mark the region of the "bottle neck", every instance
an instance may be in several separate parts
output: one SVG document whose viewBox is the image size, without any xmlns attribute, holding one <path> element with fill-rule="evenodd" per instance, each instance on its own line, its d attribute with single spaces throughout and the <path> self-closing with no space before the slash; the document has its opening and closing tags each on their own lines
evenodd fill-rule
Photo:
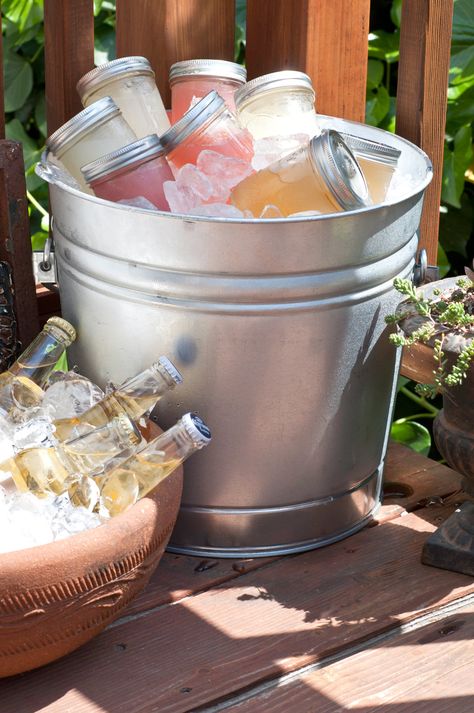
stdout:
<svg viewBox="0 0 474 713">
<path fill-rule="evenodd" d="M 43 387 L 57 362 L 59 358 L 63 353 L 66 347 L 66 342 L 44 329 L 33 341 L 8 370 L 12 374 L 17 377 L 26 377 L 41 387 Z"/>
<path fill-rule="evenodd" d="M 165 370 L 156 365 L 152 366 L 123 383 L 117 389 L 118 392 L 135 397 L 152 393 L 159 397 L 175 385 L 175 381 L 167 374 Z"/>
</svg>

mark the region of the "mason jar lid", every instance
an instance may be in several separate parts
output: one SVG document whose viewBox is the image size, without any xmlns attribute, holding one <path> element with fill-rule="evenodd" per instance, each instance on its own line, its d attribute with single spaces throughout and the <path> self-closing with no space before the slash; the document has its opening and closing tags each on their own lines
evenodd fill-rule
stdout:
<svg viewBox="0 0 474 713">
<path fill-rule="evenodd" d="M 156 134 L 152 134 L 145 137 L 98 158 L 82 167 L 81 168 L 85 181 L 90 183 L 103 177 L 108 174 L 138 162 L 163 155 L 166 151 L 162 145 L 159 138 Z"/>
<path fill-rule="evenodd" d="M 196 130 L 200 128 L 210 119 L 217 115 L 226 108 L 225 101 L 214 89 L 200 100 L 192 107 L 174 124 L 160 138 L 162 145 L 169 151 L 173 150 L 176 146 Z"/>
<path fill-rule="evenodd" d="M 46 146 L 58 159 L 72 145 L 88 133 L 98 126 L 112 118 L 121 114 L 120 110 L 113 100 L 109 97 L 104 97 L 90 105 L 69 120 L 53 133 L 46 141 Z"/>
<path fill-rule="evenodd" d="M 182 78 L 197 77 L 208 77 L 216 79 L 222 79 L 231 80 L 243 84 L 245 83 L 247 74 L 245 67 L 236 63 L 229 61 L 217 59 L 195 59 L 173 63 L 170 69 L 169 78 L 170 87 Z"/>
<path fill-rule="evenodd" d="M 346 210 L 358 208 L 370 204 L 369 192 L 365 178 L 353 154 L 338 132 L 331 130 L 323 130 L 320 135 L 312 138 L 310 142 L 310 157 L 317 172 L 323 179 L 337 202 Z"/>
<path fill-rule="evenodd" d="M 180 420 L 186 432 L 193 442 L 193 443 L 197 448 L 201 448 L 206 445 L 211 441 L 211 432 L 209 428 L 199 416 L 195 413 L 186 413 Z"/>
<path fill-rule="evenodd" d="M 288 90 L 300 88 L 312 93 L 314 100 L 315 92 L 310 77 L 303 72 L 290 70 L 284 70 L 263 75 L 249 81 L 235 92 L 234 97 L 237 109 L 241 108 L 248 100 L 252 99 L 257 95 L 268 92 L 281 89 Z"/>
<path fill-rule="evenodd" d="M 49 333 L 59 341 L 64 342 L 68 347 L 76 338 L 76 330 L 70 323 L 61 317 L 54 316 L 49 318 L 43 328 L 43 330 Z"/>
<path fill-rule="evenodd" d="M 90 94 L 106 84 L 110 81 L 132 75 L 148 75 L 154 77 L 155 75 L 150 63 L 145 57 L 138 56 L 122 57 L 100 65 L 99 65 L 81 77 L 76 86 L 78 92 L 82 102 L 85 103 Z"/>
<path fill-rule="evenodd" d="M 359 156 L 369 160 L 377 161 L 395 167 L 401 154 L 400 150 L 382 143 L 377 142 L 349 134 L 340 132 L 340 135 L 356 156 Z"/>
</svg>

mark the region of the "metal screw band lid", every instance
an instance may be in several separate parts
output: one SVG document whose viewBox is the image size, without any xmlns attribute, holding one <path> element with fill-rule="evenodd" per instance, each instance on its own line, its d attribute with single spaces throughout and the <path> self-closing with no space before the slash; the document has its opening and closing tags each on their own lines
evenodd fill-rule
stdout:
<svg viewBox="0 0 474 713">
<path fill-rule="evenodd" d="M 357 156 L 387 164 L 395 167 L 402 152 L 399 149 L 377 142 L 349 134 L 339 132 L 343 139 L 353 152 Z"/>
<path fill-rule="evenodd" d="M 202 127 L 208 120 L 221 113 L 226 107 L 225 102 L 214 89 L 192 107 L 166 132 L 160 138 L 162 145 L 169 151 L 173 150 L 176 146 L 196 130 Z"/>
<path fill-rule="evenodd" d="M 252 99 L 257 95 L 267 92 L 281 89 L 285 89 L 289 90 L 297 88 L 303 89 L 312 93 L 314 101 L 315 91 L 312 85 L 311 78 L 306 74 L 302 72 L 290 70 L 284 70 L 263 75 L 249 81 L 243 86 L 237 90 L 234 96 L 235 102 L 238 109 L 242 107 L 248 100 Z"/>
<path fill-rule="evenodd" d="M 119 78 L 130 76 L 143 75 L 155 76 L 154 72 L 149 61 L 144 57 L 138 56 L 122 57 L 100 65 L 99 65 L 84 75 L 77 83 L 76 88 L 83 103 L 85 103 L 90 95 L 92 93 L 109 82 Z"/>
<path fill-rule="evenodd" d="M 159 138 L 156 134 L 151 134 L 119 149 L 109 153 L 80 168 L 87 183 L 90 183 L 111 173 L 130 165 L 163 155 L 166 151 L 162 145 Z"/>
<path fill-rule="evenodd" d="M 54 316 L 49 318 L 43 328 L 43 330 L 49 333 L 60 341 L 65 342 L 68 347 L 76 338 L 76 330 L 69 322 L 62 318 Z"/>
<path fill-rule="evenodd" d="M 323 130 L 319 136 L 315 136 L 310 142 L 309 154 L 317 172 L 323 179 L 335 199 L 343 209 L 348 210 L 361 207 L 370 204 L 370 200 L 366 180 L 353 154 L 338 132 L 331 130 Z"/>
<path fill-rule="evenodd" d="M 73 117 L 53 133 L 46 141 L 46 146 L 58 159 L 72 145 L 95 128 L 112 118 L 121 114 L 120 110 L 113 100 L 109 97 L 105 97 L 92 104 Z"/>
<path fill-rule="evenodd" d="M 215 59 L 196 59 L 177 62 L 170 67 L 169 79 L 170 87 L 181 79 L 192 77 L 208 77 L 218 79 L 224 79 L 234 81 L 240 84 L 244 84 L 247 76 L 246 68 L 241 65 L 230 61 Z"/>
<path fill-rule="evenodd" d="M 199 416 L 195 413 L 186 413 L 180 420 L 180 421 L 189 437 L 191 438 L 195 447 L 200 448 L 208 444 L 211 440 L 211 432 L 209 428 Z"/>
<path fill-rule="evenodd" d="M 183 378 L 181 374 L 171 361 L 165 356 L 161 356 L 157 362 L 153 366 L 163 375 L 169 379 L 173 382 L 173 386 L 176 384 L 180 385 L 183 381 Z"/>
</svg>

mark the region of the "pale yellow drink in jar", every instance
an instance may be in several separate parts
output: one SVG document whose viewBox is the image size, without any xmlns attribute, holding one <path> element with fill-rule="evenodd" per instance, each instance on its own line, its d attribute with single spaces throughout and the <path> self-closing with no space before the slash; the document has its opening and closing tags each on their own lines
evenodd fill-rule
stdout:
<svg viewBox="0 0 474 713">
<path fill-rule="evenodd" d="M 337 203 L 314 170 L 309 157 L 304 155 L 308 151 L 305 147 L 272 165 L 244 179 L 231 193 L 231 202 L 242 211 L 250 210 L 257 219 L 266 205 L 274 205 L 278 207 L 282 215 L 286 217 L 294 213 L 305 211 L 318 211 L 322 213 L 329 213 L 342 210 L 341 206 Z"/>
<path fill-rule="evenodd" d="M 332 213 L 361 207 L 369 203 L 366 181 L 357 162 L 345 143 L 337 132 L 329 130 L 314 138 L 305 146 L 245 179 L 233 189 L 230 197 L 231 203 L 242 211 L 251 211 L 255 218 L 259 218 L 266 205 L 276 206 L 284 217 L 307 211 L 323 213 Z"/>
<path fill-rule="evenodd" d="M 380 162 L 371 160 L 358 156 L 357 159 L 364 175 L 367 183 L 370 195 L 374 204 L 381 203 L 385 201 L 387 193 L 395 168 L 395 166 Z"/>
</svg>

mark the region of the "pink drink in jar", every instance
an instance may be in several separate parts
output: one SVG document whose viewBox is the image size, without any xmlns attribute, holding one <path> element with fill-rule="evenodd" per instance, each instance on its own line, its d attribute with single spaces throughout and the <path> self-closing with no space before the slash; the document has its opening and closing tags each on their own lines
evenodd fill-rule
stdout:
<svg viewBox="0 0 474 713">
<path fill-rule="evenodd" d="M 217 91 L 231 111 L 235 112 L 234 94 L 246 81 L 246 68 L 236 63 L 223 60 L 197 59 L 178 62 L 171 66 L 169 79 L 171 90 L 172 105 L 171 116 L 172 124 L 177 121 L 199 100 L 213 90 Z"/>
<path fill-rule="evenodd" d="M 243 160 L 250 164 L 253 156 L 253 143 L 252 138 L 248 131 L 240 127 L 235 117 L 228 109 L 222 97 L 214 90 L 209 93 L 194 106 L 175 124 L 161 137 L 161 141 L 167 152 L 168 161 L 175 172 L 184 165 L 190 163 L 196 165 L 198 157 L 203 150 L 211 150 L 222 155 Z"/>
<path fill-rule="evenodd" d="M 165 157 L 166 152 L 157 135 L 150 135 L 106 155 L 80 168 L 85 180 L 93 190 L 96 196 L 115 202 L 144 198 L 160 210 L 169 212 L 169 206 L 163 191 L 163 182 L 173 179 L 173 175 Z"/>
</svg>

